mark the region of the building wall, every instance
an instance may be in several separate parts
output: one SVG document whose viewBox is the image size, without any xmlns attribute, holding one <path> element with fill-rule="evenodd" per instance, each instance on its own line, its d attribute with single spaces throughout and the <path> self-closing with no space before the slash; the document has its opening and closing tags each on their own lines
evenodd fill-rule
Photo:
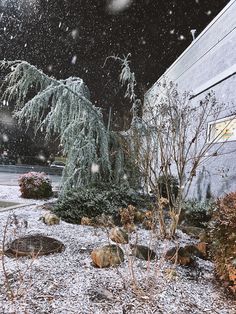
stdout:
<svg viewBox="0 0 236 314">
<path fill-rule="evenodd" d="M 158 83 L 166 79 L 172 81 L 177 84 L 180 91 L 191 91 L 193 95 L 192 102 L 197 102 L 204 97 L 204 93 L 214 90 L 217 100 L 224 103 L 225 107 L 220 114 L 220 118 L 227 117 L 236 111 L 236 0 L 231 0 L 229 3 L 183 53 L 158 80 L 149 91 L 145 94 L 145 102 L 148 102 L 155 106 L 155 102 L 158 101 Z M 198 174 L 193 183 L 193 187 L 190 193 L 190 197 L 206 198 L 206 192 L 210 186 L 211 193 L 215 196 L 219 196 L 231 191 L 236 191 L 236 141 L 232 141 L 224 144 L 221 155 L 213 157 L 198 170 Z M 219 144 L 214 144 L 216 149 Z"/>
</svg>

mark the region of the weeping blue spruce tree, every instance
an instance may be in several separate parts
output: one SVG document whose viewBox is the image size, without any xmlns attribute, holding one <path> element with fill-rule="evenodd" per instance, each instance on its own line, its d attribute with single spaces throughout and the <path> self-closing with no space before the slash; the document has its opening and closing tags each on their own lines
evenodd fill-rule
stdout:
<svg viewBox="0 0 236 314">
<path fill-rule="evenodd" d="M 7 74 L 1 88 L 3 103 L 13 102 L 15 105 L 14 115 L 20 124 L 26 126 L 26 128 L 33 127 L 35 134 L 39 131 L 45 132 L 45 140 L 55 136 L 59 137 L 61 146 L 63 147 L 63 153 L 66 158 L 66 166 L 63 173 L 62 184 L 62 193 L 72 188 L 83 187 L 98 182 L 107 182 L 119 184 L 126 179 L 125 172 L 125 158 L 122 147 L 122 136 L 107 129 L 104 123 L 102 114 L 100 108 L 94 106 L 89 99 L 89 90 L 81 78 L 75 77 L 70 77 L 64 80 L 58 80 L 45 74 L 34 66 L 24 61 L 0 61 L 0 70 Z"/>
</svg>

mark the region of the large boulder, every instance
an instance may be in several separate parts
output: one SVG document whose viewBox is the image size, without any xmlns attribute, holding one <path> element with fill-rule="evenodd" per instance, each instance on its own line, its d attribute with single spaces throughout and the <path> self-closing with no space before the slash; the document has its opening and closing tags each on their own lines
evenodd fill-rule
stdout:
<svg viewBox="0 0 236 314">
<path fill-rule="evenodd" d="M 165 259 L 172 262 L 172 263 L 176 263 L 180 265 L 185 266 L 193 264 L 194 260 L 190 253 L 187 251 L 182 247 L 178 248 L 178 249 L 175 247 L 170 249 L 166 252 Z"/>
<path fill-rule="evenodd" d="M 132 253 L 132 255 L 138 258 L 143 260 L 147 260 L 147 261 L 155 259 L 156 255 L 154 251 L 149 248 L 149 247 L 141 245 L 131 245 Z"/>
<path fill-rule="evenodd" d="M 114 242 L 122 244 L 127 244 L 129 240 L 128 239 L 128 234 L 122 229 L 118 227 L 114 227 L 116 228 L 112 228 L 109 235 L 110 239 Z"/>
<path fill-rule="evenodd" d="M 101 268 L 113 266 L 116 266 L 120 264 L 124 261 L 124 254 L 122 250 L 119 246 L 115 245 L 107 245 L 100 248 L 94 249 L 91 254 L 91 257 L 94 265 Z"/>
<path fill-rule="evenodd" d="M 200 245 L 201 246 L 195 245 L 185 245 L 187 246 L 177 248 L 175 247 L 174 247 L 170 249 L 166 252 L 165 259 L 172 262 L 172 263 L 176 263 L 180 265 L 185 266 L 194 265 L 194 263 L 195 257 L 204 258 L 205 256 L 205 252 L 201 252 L 200 248 L 201 249 L 204 251 L 204 247 Z"/>
<path fill-rule="evenodd" d="M 201 254 L 201 256 L 199 257 L 203 258 L 207 258 L 208 256 L 209 247 L 208 249 L 208 243 L 207 243 L 203 241 L 201 243 L 200 241 L 197 245 L 196 243 L 196 248 L 198 249 Z"/>
</svg>

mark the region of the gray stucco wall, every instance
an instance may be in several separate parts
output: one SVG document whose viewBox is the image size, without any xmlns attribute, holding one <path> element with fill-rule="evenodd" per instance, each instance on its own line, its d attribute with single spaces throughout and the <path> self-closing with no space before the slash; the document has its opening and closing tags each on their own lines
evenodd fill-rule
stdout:
<svg viewBox="0 0 236 314">
<path fill-rule="evenodd" d="M 161 82 L 164 78 L 177 83 L 179 91 L 192 91 L 195 96 L 191 101 L 197 102 L 204 97 L 205 91 L 214 90 L 217 100 L 221 102 L 225 103 L 225 107 L 220 114 L 220 118 L 226 117 L 236 111 L 236 0 L 232 0 L 207 27 L 191 44 L 183 53 L 158 80 L 149 91 L 145 94 L 145 102 L 148 102 L 155 106 L 155 101 L 158 101 L 156 96 L 158 93 L 158 82 Z M 225 144 L 221 151 L 220 155 L 213 157 L 200 168 L 198 169 L 197 176 L 194 180 L 189 197 L 205 198 L 209 188 L 214 196 L 220 196 L 231 191 L 236 191 L 236 141 L 232 141 Z M 218 144 L 214 144 L 213 149 L 217 149 Z"/>
</svg>

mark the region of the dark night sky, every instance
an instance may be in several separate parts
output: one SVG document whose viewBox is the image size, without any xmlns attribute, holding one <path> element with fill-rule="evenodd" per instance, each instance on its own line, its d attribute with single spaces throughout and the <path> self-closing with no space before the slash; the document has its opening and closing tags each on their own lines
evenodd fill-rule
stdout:
<svg viewBox="0 0 236 314">
<path fill-rule="evenodd" d="M 198 35 L 230 0 L 133 0 L 129 7 L 118 14 L 112 14 L 107 10 L 108 0 L 1 0 L 0 5 L 0 59 L 25 59 L 57 78 L 64 78 L 70 76 L 78 76 L 84 79 L 91 92 L 92 100 L 99 106 L 105 107 L 114 106 L 119 111 L 127 111 L 128 103 L 123 100 L 118 81 L 119 68 L 114 61 L 109 61 L 106 66 L 102 68 L 105 58 L 110 55 L 118 54 L 122 56 L 131 53 L 131 66 L 136 75 L 140 96 L 145 92 L 192 41 L 190 30 L 196 28 Z"/>
</svg>

